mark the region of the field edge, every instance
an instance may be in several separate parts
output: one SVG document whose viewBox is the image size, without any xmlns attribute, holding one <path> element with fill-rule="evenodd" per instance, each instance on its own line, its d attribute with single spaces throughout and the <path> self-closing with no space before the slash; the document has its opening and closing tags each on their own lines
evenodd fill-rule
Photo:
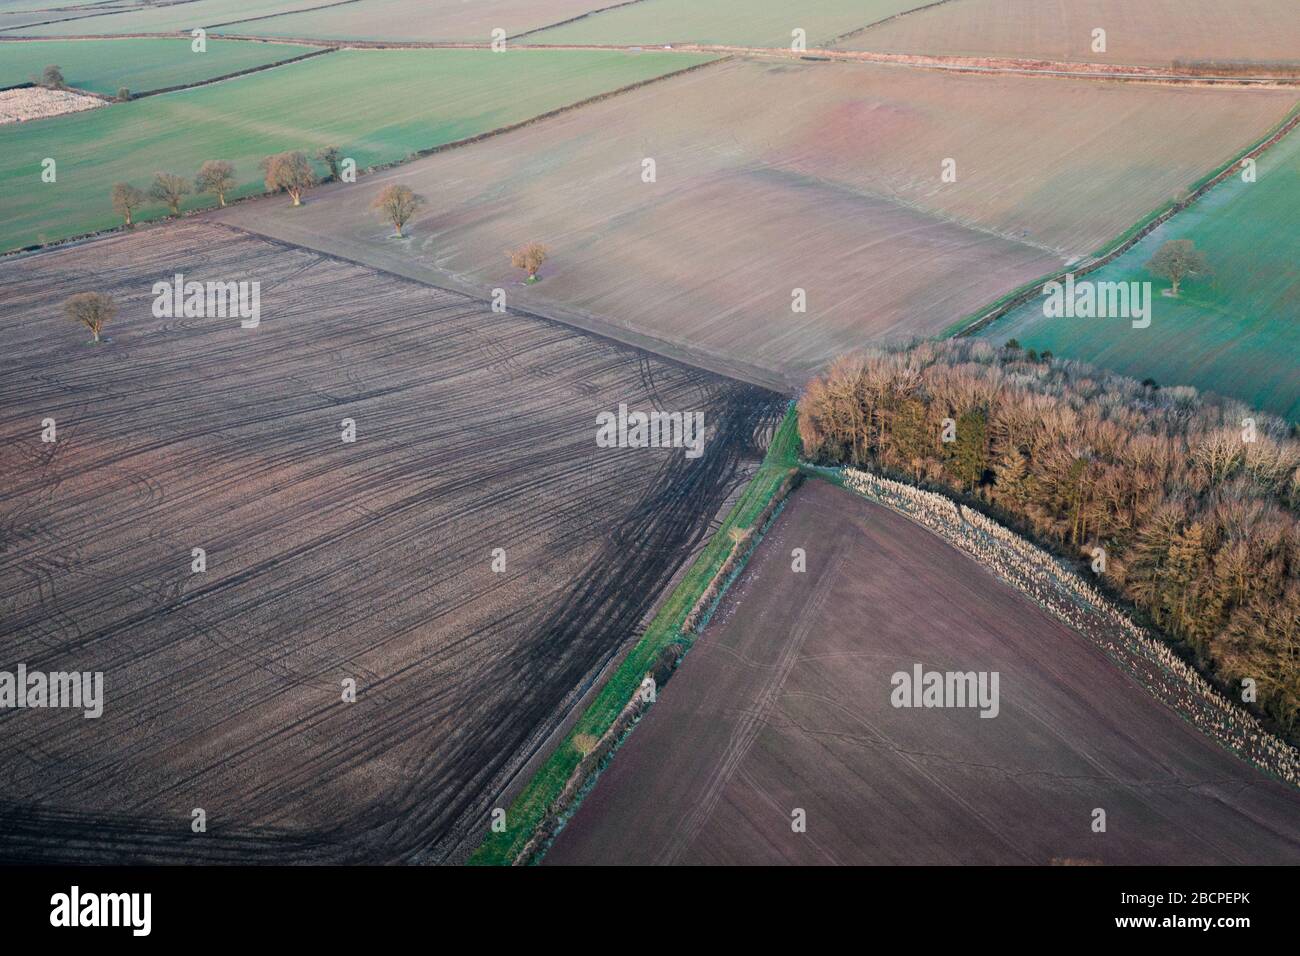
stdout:
<svg viewBox="0 0 1300 956">
<path fill-rule="evenodd" d="M 1283 118 L 1228 160 L 1207 172 L 1186 187 L 1186 198 L 1168 200 L 1149 212 L 1086 258 L 1011 290 L 979 309 L 954 322 L 942 331 L 937 338 L 959 338 L 971 336 L 988 328 L 1015 309 L 1031 300 L 1046 282 L 1063 279 L 1069 273 L 1077 278 L 1102 268 L 1135 246 L 1154 230 L 1197 202 L 1225 180 L 1243 160 L 1259 156 L 1287 136 L 1292 134 L 1300 123 L 1300 101 Z"/>
<path fill-rule="evenodd" d="M 574 742 L 579 735 L 601 738 L 610 730 L 663 650 L 673 643 L 690 643 L 682 625 L 702 598 L 731 553 L 731 531 L 749 530 L 790 477 L 797 474 L 799 445 L 796 408 L 792 402 L 772 437 L 763 460 L 741 496 L 671 594 L 667 597 L 641 638 L 619 664 L 594 699 L 511 804 L 506 813 L 506 829 L 490 833 L 467 860 L 469 865 L 493 866 L 514 865 L 546 818 L 583 759 Z"/>
</svg>

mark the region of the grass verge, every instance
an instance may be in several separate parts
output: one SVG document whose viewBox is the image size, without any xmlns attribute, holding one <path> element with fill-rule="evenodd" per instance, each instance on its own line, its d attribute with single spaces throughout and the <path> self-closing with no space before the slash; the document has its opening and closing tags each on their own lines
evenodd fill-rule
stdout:
<svg viewBox="0 0 1300 956">
<path fill-rule="evenodd" d="M 731 529 L 750 529 L 787 477 L 798 468 L 799 443 L 795 408 L 792 402 L 772 439 L 762 464 L 719 528 L 651 622 L 642 638 L 631 650 L 569 732 L 507 810 L 505 831 L 490 833 L 468 861 L 472 865 L 511 865 L 563 790 L 583 756 L 575 740 L 600 739 L 611 726 L 666 646 L 690 641 L 682 632 L 682 624 L 732 550 Z"/>
<path fill-rule="evenodd" d="M 1257 156 L 1280 140 L 1300 118 L 1300 104 L 1296 104 L 1284 118 L 1230 159 L 1204 174 L 1187 187 L 1185 198 L 1167 201 L 1108 241 L 1092 255 L 1016 288 L 948 326 L 939 334 L 938 338 L 962 337 L 973 334 L 1032 298 L 1047 281 L 1061 279 L 1069 272 L 1080 278 L 1103 267 L 1135 245 L 1158 226 L 1193 204 L 1205 193 L 1212 189 L 1247 157 Z"/>
</svg>

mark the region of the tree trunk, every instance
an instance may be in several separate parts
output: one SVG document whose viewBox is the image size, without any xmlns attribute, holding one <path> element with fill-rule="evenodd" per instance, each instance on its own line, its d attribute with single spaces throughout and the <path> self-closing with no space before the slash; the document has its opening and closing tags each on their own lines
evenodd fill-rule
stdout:
<svg viewBox="0 0 1300 956">
<path fill-rule="evenodd" d="M 100 344 L 100 333 L 99 329 L 92 329 L 93 340 L 95 344 Z"/>
<path fill-rule="evenodd" d="M 226 207 L 226 203 L 223 192 L 222 194 L 218 194 L 219 202 L 220 207 Z"/>
<path fill-rule="evenodd" d="M 1172 296 L 1177 297 L 1179 293 L 1180 280 L 1177 276 L 1172 279 L 1172 287 L 1171 292 Z"/>
</svg>

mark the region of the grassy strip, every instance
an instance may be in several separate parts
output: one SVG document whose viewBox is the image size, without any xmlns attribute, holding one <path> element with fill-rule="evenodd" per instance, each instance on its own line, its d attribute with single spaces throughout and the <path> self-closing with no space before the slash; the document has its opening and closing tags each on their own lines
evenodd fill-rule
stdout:
<svg viewBox="0 0 1300 956">
<path fill-rule="evenodd" d="M 506 813 L 507 827 L 502 833 L 490 833 L 468 861 L 472 865 L 509 865 L 513 863 L 578 766 L 582 756 L 573 739 L 580 734 L 599 740 L 610 727 L 667 645 L 690 640 L 680 632 L 685 619 L 728 556 L 732 546 L 731 529 L 749 529 L 785 480 L 798 466 L 799 439 L 793 402 L 774 434 L 762 464 L 711 540 L 657 613 L 640 641 L 635 645 L 561 743 L 523 789 Z"/>
<path fill-rule="evenodd" d="M 1147 225 L 1170 210 L 1179 211 L 1197 198 L 1202 191 L 1225 173 L 1239 166 L 1243 158 L 1253 155 L 1272 140 L 1300 114 L 1300 104 L 1296 105 L 1287 115 L 1251 144 L 1223 163 L 1203 175 L 1186 187 L 1187 199 L 1181 203 L 1177 200 L 1168 201 L 1094 252 L 1092 257 L 1100 258 L 1116 250 Z"/>
</svg>

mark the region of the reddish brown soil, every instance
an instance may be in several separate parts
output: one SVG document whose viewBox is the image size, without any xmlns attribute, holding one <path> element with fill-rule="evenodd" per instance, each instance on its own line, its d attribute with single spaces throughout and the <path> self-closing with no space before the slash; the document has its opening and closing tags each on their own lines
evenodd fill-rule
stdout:
<svg viewBox="0 0 1300 956">
<path fill-rule="evenodd" d="M 798 491 L 686 661 L 615 758 L 546 857 L 547 863 L 1045 864 L 1066 859 L 1110 863 L 1300 863 L 1300 793 L 1261 774 L 1185 724 L 1110 663 L 1096 648 L 940 539 L 900 515 L 816 480 Z M 965 709 L 896 709 L 890 705 L 890 675 L 919 663 L 934 671 L 996 670 L 1001 674 L 1000 715 L 991 720 Z M 792 574 L 790 553 L 795 546 L 807 549 L 808 573 Z M 1091 832 L 1093 808 L 1107 811 L 1107 832 Z M 792 832 L 791 811 L 806 810 L 807 833 Z"/>
</svg>

